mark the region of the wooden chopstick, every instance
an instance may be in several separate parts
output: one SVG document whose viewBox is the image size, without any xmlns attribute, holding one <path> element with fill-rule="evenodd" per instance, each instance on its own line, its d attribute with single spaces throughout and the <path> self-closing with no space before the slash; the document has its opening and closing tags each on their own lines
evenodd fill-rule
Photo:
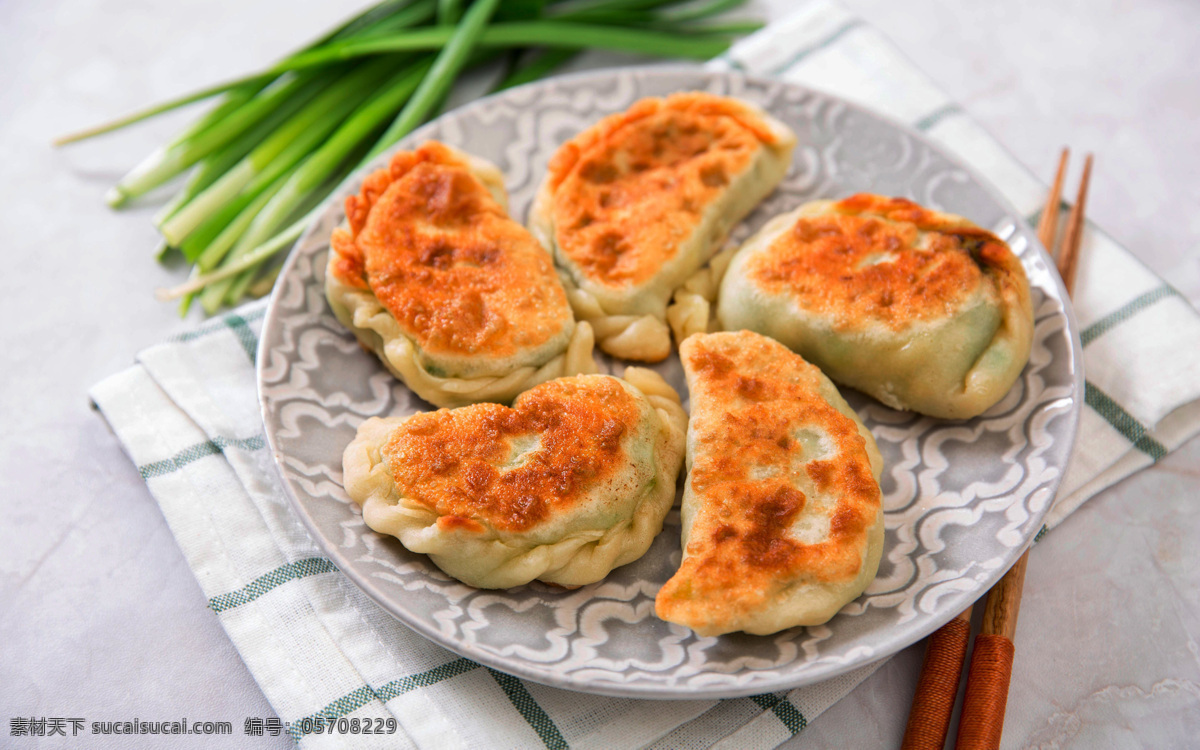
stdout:
<svg viewBox="0 0 1200 750">
<path fill-rule="evenodd" d="M 957 695 L 962 669 L 970 638 L 970 623 L 973 606 L 968 606 L 965 610 L 929 637 L 922 667 L 918 680 L 902 743 L 902 750 L 941 750 L 944 745 Z"/>
<path fill-rule="evenodd" d="M 1061 153 L 1056 175 L 1042 212 L 1037 229 L 1037 235 L 1042 244 L 1049 253 L 1054 254 L 1054 246 L 1059 220 L 1062 188 L 1069 159 L 1069 149 L 1064 147 Z"/>
<path fill-rule="evenodd" d="M 1079 252 L 1085 221 L 1086 202 L 1093 160 L 1093 154 L 1088 154 L 1085 161 L 1079 189 L 1076 200 L 1069 215 L 1063 241 L 1063 248 L 1057 263 L 1059 271 L 1069 295 L 1073 295 Z"/>
<path fill-rule="evenodd" d="M 969 640 L 972 605 L 930 636 L 902 742 L 902 750 L 941 750 L 944 745 L 957 696 L 959 682 Z M 1024 553 L 1011 570 L 993 589 L 985 605 L 983 634 L 1003 636 L 1011 644 L 1019 608 L 1027 558 Z M 1062 258 L 1058 264 L 1068 290 L 1072 288 L 1079 242 L 1082 234 L 1084 207 L 1093 156 L 1088 155 L 1080 188 L 1080 196 L 1070 214 Z M 1049 252 L 1053 251 L 1059 220 L 1062 189 L 1069 157 L 1069 149 L 1063 148 L 1055 177 L 1037 228 L 1037 235 Z M 1005 673 L 1002 693 L 981 701 L 977 681 L 975 706 L 994 706 L 1002 698 L 1006 700 L 1009 674 Z M 1000 717 L 995 739 L 998 745 L 1004 707 L 1002 703 L 999 707 Z M 994 678 L 989 684 L 999 687 Z M 1007 661 L 1011 669 L 1011 655 Z"/>
<path fill-rule="evenodd" d="M 993 750 L 1000 747 L 1014 652 L 1013 644 L 1028 557 L 1028 548 L 1013 566 L 988 593 L 981 630 L 975 640 L 955 750 Z M 1068 217 L 1067 227 L 1057 264 L 1068 294 L 1073 294 L 1075 276 L 1085 220 L 1086 200 L 1093 158 L 1090 153 L 1086 158 L 1078 194 Z M 1048 248 L 1053 246 L 1056 223 L 1044 219 L 1052 210 L 1056 216 L 1067 152 L 1064 148 L 1058 173 L 1039 226 L 1039 237 Z"/>
</svg>

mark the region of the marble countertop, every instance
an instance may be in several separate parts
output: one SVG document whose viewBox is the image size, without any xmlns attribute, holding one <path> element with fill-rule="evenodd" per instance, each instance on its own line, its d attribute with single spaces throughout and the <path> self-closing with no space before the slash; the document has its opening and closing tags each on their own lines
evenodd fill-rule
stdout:
<svg viewBox="0 0 1200 750">
<path fill-rule="evenodd" d="M 129 364 L 136 351 L 195 324 L 154 300 L 151 290 L 180 280 L 185 271 L 153 263 L 152 204 L 114 214 L 101 200 L 108 185 L 183 122 L 171 116 L 110 138 L 55 152 L 47 146 L 50 136 L 263 64 L 350 12 L 346 5 L 312 0 L 180 0 L 174 3 L 119 3 L 112 0 L 48 0 L 0 3 L 0 230 L 8 263 L 0 309 L 4 380 L 0 398 L 0 638 L 0 717 L 86 717 L 87 721 L 174 718 L 231 721 L 237 731 L 226 743 L 191 737 L 122 739 L 120 747 L 247 747 L 239 727 L 245 718 L 274 715 L 204 599 L 146 486 L 85 398 L 89 385 Z M 882 30 L 1033 171 L 1049 176 L 1062 144 L 1098 153 L 1088 213 L 1196 304 L 1200 300 L 1200 168 L 1194 123 L 1200 122 L 1200 70 L 1190 57 L 1200 45 L 1200 6 L 1174 1 L 1071 3 L 842 0 Z M 1006 726 L 1005 747 L 1184 747 L 1200 732 L 1200 439 L 1096 497 L 1048 536 L 1030 555 Z M 790 742 L 787 748 L 898 746 L 923 648 L 907 648 Z M 6 747 L 81 746 L 79 740 L 11 738 L 3 726 Z M 787 9 L 788 0 L 759 0 L 761 14 L 774 18 Z M 264 737 L 255 746 L 287 748 L 290 739 Z M 612 64 L 629 58 L 592 56 L 586 64 Z"/>
</svg>

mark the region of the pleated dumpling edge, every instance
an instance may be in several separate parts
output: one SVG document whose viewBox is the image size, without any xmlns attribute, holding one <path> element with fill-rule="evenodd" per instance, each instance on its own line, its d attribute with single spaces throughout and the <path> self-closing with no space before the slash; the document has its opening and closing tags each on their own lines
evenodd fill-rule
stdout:
<svg viewBox="0 0 1200 750">
<path fill-rule="evenodd" d="M 511 407 L 485 403 L 394 418 L 373 418 L 364 422 L 343 455 L 344 481 L 347 494 L 363 508 L 364 521 L 372 530 L 395 537 L 409 550 L 426 555 L 447 574 L 479 588 L 507 588 L 538 580 L 571 588 L 602 580 L 612 569 L 641 558 L 656 537 L 675 498 L 676 480 L 682 466 L 687 418 L 677 393 L 656 372 L 628 367 L 623 380 L 609 375 L 580 375 L 551 380 L 522 393 Z"/>
</svg>

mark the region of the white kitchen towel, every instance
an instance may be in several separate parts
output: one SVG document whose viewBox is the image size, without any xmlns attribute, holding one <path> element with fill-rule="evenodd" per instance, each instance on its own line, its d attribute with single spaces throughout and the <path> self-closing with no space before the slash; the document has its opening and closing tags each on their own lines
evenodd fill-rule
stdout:
<svg viewBox="0 0 1200 750">
<path fill-rule="evenodd" d="M 278 714 L 302 747 L 549 748 L 770 748 L 789 738 L 869 675 L 876 664 L 823 683 L 783 693 L 720 701 L 640 701 L 579 694 L 523 681 L 444 650 L 401 625 L 370 601 L 327 560 L 289 509 L 258 423 L 253 360 L 265 305 L 260 301 L 140 354 L 137 365 L 96 385 L 91 394 L 155 496 L 209 603 Z M 1046 524 L 1051 528 L 1097 491 L 1162 457 L 1200 429 L 1200 315 L 1175 291 L 1094 226 L 1088 226 L 1074 304 L 1081 328 L 1087 378 L 1084 410 L 1072 462 Z M 982 172 L 1034 223 L 1046 188 L 898 53 L 884 36 L 834 3 L 818 0 L 741 42 L 714 64 L 792 81 L 850 98 L 915 126 Z M 394 719 L 395 734 L 316 732 L 318 716 L 385 730 Z"/>
</svg>

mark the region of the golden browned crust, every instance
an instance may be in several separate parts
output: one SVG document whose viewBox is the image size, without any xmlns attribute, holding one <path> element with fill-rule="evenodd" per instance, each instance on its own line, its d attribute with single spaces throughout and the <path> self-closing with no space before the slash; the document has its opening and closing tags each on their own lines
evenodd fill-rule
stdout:
<svg viewBox="0 0 1200 750">
<path fill-rule="evenodd" d="M 745 167 L 762 144 L 774 144 L 779 137 L 755 111 L 735 100 L 699 92 L 686 92 L 667 97 L 642 99 L 625 112 L 607 117 L 562 146 L 549 164 L 548 182 L 554 193 L 552 211 L 556 245 L 593 281 L 611 287 L 638 285 L 653 277 L 675 254 L 679 244 L 701 220 L 706 205 Z"/>
<path fill-rule="evenodd" d="M 544 383 L 518 396 L 512 408 L 489 403 L 414 415 L 398 428 L 382 450 L 400 494 L 435 511 L 444 530 L 455 528 L 484 532 L 476 518 L 501 531 L 526 531 L 550 517 L 571 510 L 588 486 L 612 476 L 630 460 L 622 446 L 622 436 L 637 429 L 641 415 L 636 398 L 614 378 L 565 378 Z"/>
<path fill-rule="evenodd" d="M 440 143 L 428 142 L 416 150 L 396 153 L 388 167 L 368 175 L 359 194 L 346 199 L 347 228 L 333 233 L 331 272 L 345 284 L 370 290 L 420 348 L 432 354 L 510 356 L 519 350 L 535 348 L 561 333 L 565 321 L 571 320 L 564 291 L 556 277 L 550 257 L 524 227 L 513 221 L 462 159 Z"/>
<path fill-rule="evenodd" d="M 819 370 L 771 339 L 747 331 L 690 336 L 681 346 L 681 357 L 688 375 L 693 407 L 689 431 L 689 449 L 693 460 L 688 482 L 695 506 L 680 570 L 659 591 L 655 609 L 662 619 L 684 623 L 702 632 L 725 632 L 738 628 L 796 584 L 846 584 L 861 574 L 869 531 L 878 521 L 882 501 L 864 438 L 855 422 L 832 405 L 822 393 Z M 791 530 L 801 513 L 815 501 L 811 512 L 828 517 L 828 531 L 818 543 L 805 543 Z M 812 448 L 798 441 L 797 430 L 811 432 L 823 447 L 820 456 L 806 454 Z M 808 486 L 815 496 L 810 498 L 799 487 Z"/>
<path fill-rule="evenodd" d="M 766 292 L 791 295 L 805 310 L 847 321 L 875 319 L 896 330 L 912 322 L 953 314 L 992 276 L 1000 290 L 1016 283 L 1014 274 L 1023 274 L 1018 259 L 1001 239 L 961 218 L 928 210 L 907 199 L 859 194 L 829 205 L 829 213 L 802 217 L 747 268 L 749 274 Z"/>
</svg>

